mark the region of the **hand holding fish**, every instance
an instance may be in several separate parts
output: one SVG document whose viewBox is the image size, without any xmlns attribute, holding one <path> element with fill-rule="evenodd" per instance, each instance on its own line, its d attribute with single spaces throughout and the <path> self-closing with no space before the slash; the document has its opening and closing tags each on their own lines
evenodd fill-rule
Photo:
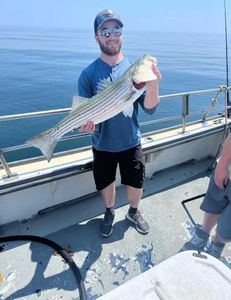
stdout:
<svg viewBox="0 0 231 300">
<path fill-rule="evenodd" d="M 157 79 L 152 81 L 156 83 L 157 83 L 157 85 L 162 78 L 161 72 L 160 71 L 158 67 L 156 66 L 158 65 L 153 63 L 152 65 L 152 69 L 154 73 L 157 77 Z"/>
<path fill-rule="evenodd" d="M 153 85 L 157 86 L 162 78 L 162 76 L 157 66 L 158 65 L 153 63 L 152 66 L 152 70 L 155 75 L 156 75 L 156 79 L 154 80 L 147 81 L 146 84 L 147 89 L 153 87 Z"/>
<path fill-rule="evenodd" d="M 158 86 L 159 82 L 162 78 L 162 76 L 158 68 L 156 63 L 153 63 L 152 66 L 152 70 L 155 75 L 156 75 L 156 79 L 152 80 L 146 82 L 146 93 L 144 103 L 145 107 L 149 109 L 149 108 L 153 108 L 155 106 L 159 103 L 159 99 Z"/>
<path fill-rule="evenodd" d="M 84 131 L 91 132 L 95 131 L 95 125 L 92 121 L 88 121 L 85 125 L 80 126 L 79 131 L 82 132 Z"/>
</svg>

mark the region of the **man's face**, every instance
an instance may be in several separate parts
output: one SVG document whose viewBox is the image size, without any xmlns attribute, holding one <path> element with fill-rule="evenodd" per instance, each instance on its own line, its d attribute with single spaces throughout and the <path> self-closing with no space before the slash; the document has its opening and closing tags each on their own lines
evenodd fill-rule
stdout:
<svg viewBox="0 0 231 300">
<path fill-rule="evenodd" d="M 98 43 L 102 52 L 108 55 L 113 56 L 119 53 L 121 49 L 122 43 L 122 29 L 117 22 L 112 21 L 108 21 L 103 24 L 99 29 L 96 36 L 96 40 Z"/>
</svg>

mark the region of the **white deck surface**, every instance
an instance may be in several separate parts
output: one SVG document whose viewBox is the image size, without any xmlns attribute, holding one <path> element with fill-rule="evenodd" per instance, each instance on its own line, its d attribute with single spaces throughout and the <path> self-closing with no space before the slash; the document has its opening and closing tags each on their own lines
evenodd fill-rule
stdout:
<svg viewBox="0 0 231 300">
<path fill-rule="evenodd" d="M 206 192 L 210 173 L 207 168 L 212 162 L 207 161 L 195 164 L 189 164 L 157 173 L 154 177 L 145 181 L 145 189 L 140 207 L 150 225 L 150 231 L 148 235 L 140 235 L 125 219 L 125 215 L 128 209 L 125 187 L 121 187 L 117 190 L 116 215 L 113 234 L 108 238 L 104 238 L 99 235 L 99 225 L 104 212 L 103 204 L 100 195 L 46 213 L 25 222 L 8 226 L 3 228 L 1 234 L 3 236 L 22 234 L 40 235 L 53 240 L 62 246 L 70 248 L 74 260 L 79 268 L 84 279 L 89 300 L 96 299 L 132 278 L 176 254 L 179 249 L 190 236 L 192 225 L 181 204 L 182 200 L 201 194 Z M 72 273 L 59 256 L 55 255 L 52 249 L 44 245 L 32 242 L 8 242 L 0 245 L 0 271 L 4 275 L 4 280 L 0 282 L 0 299 L 37 299 L 42 300 L 49 299 L 56 299 L 75 300 L 79 299 L 76 281 Z M 202 199 L 198 199 L 187 205 L 195 221 L 200 223 L 202 215 L 199 206 Z M 225 262 L 230 268 L 231 244 L 227 244 L 224 252 Z"/>
</svg>

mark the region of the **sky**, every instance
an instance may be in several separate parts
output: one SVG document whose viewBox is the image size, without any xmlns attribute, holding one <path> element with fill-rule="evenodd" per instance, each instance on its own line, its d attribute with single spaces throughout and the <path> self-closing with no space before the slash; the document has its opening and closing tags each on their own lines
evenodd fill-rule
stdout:
<svg viewBox="0 0 231 300">
<path fill-rule="evenodd" d="M 31 26 L 63 28 L 92 29 L 95 16 L 98 12 L 106 8 L 110 8 L 116 10 L 119 14 L 127 30 L 136 30 L 162 32 L 224 33 L 224 17 L 223 0 L 141 0 L 139 1 L 133 0 L 36 0 L 0 0 L 0 26 Z M 227 14 L 228 33 L 231 32 L 231 4 L 231 0 L 226 0 Z"/>
</svg>

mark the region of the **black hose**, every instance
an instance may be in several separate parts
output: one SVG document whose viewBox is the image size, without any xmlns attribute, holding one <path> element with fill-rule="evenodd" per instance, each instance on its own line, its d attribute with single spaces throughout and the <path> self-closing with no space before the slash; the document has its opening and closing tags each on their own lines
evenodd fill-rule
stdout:
<svg viewBox="0 0 231 300">
<path fill-rule="evenodd" d="M 193 198 L 189 198 L 187 199 L 182 201 L 181 203 L 187 214 L 193 225 L 195 226 L 196 224 L 192 216 L 186 206 L 185 203 L 190 202 L 196 200 L 205 196 L 205 194 L 200 194 L 200 195 L 192 197 Z"/>
<path fill-rule="evenodd" d="M 80 300 L 87 300 L 87 297 L 85 288 L 83 280 L 80 272 L 79 269 L 73 260 L 70 256 L 65 249 L 58 244 L 51 240 L 39 236 L 27 235 L 15 235 L 17 236 L 12 236 L 0 237 L 0 243 L 8 242 L 9 241 L 13 241 L 26 240 L 33 241 L 48 245 L 58 252 L 68 264 L 75 276 L 77 281 L 79 292 Z"/>
</svg>

